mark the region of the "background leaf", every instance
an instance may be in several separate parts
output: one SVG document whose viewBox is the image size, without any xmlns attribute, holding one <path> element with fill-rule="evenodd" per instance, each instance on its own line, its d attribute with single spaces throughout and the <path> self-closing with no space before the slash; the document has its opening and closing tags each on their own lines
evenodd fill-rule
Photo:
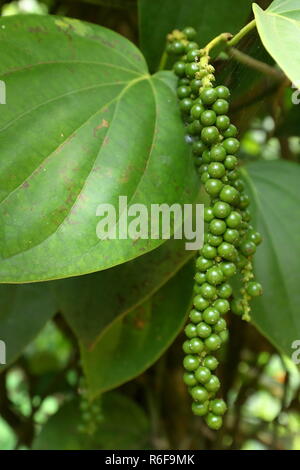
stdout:
<svg viewBox="0 0 300 470">
<path fill-rule="evenodd" d="M 185 203 L 193 201 L 197 191 L 198 182 L 192 159 L 187 154 L 184 133 L 174 92 L 158 77 L 150 77 L 143 57 L 136 47 L 123 37 L 102 27 L 66 18 L 28 15 L 1 18 L 0 79 L 5 81 L 7 89 L 7 102 L 0 117 L 1 148 L 0 161 L 0 282 L 23 282 L 61 278 L 106 269 L 134 258 L 159 246 L 165 240 L 98 240 L 96 233 L 97 219 L 96 209 L 100 203 L 109 203 L 118 209 L 118 195 L 128 196 L 128 204 L 141 203 L 148 207 L 154 203 Z"/>
<path fill-rule="evenodd" d="M 297 46 L 300 33 L 300 3 L 296 0 L 275 0 L 265 12 L 256 4 L 252 5 L 255 16 L 258 32 L 265 47 L 270 54 L 294 84 L 300 87 L 300 50 Z"/>
<path fill-rule="evenodd" d="M 135 450 L 144 448 L 148 440 L 149 426 L 146 416 L 141 408 L 126 396 L 114 392 L 103 395 L 100 402 L 103 419 L 99 424 L 97 430 L 93 436 L 83 434 L 78 432 L 78 427 L 81 423 L 81 414 L 79 411 L 79 404 L 77 400 L 67 403 L 53 416 L 48 420 L 35 440 L 33 446 L 33 450 Z"/>
<path fill-rule="evenodd" d="M 285 161 L 265 162 L 261 161 L 248 166 L 244 174 L 248 192 L 251 197 L 251 207 L 254 217 L 254 224 L 261 233 L 264 239 L 255 258 L 255 268 L 257 279 L 262 283 L 264 291 L 263 295 L 253 301 L 253 321 L 259 329 L 279 350 L 290 356 L 292 352 L 291 345 L 293 341 L 300 338 L 300 321 L 299 310 L 300 300 L 299 277 L 300 242 L 300 222 L 298 217 L 300 201 L 299 189 L 300 173 L 299 165 Z"/>
<path fill-rule="evenodd" d="M 180 0 L 139 0 L 140 43 L 143 52 L 146 58 L 151 71 L 156 71 L 165 46 L 166 39 L 166 35 L 174 29 L 192 25 L 197 31 L 197 40 L 202 48 L 207 42 L 225 30 L 234 33 L 239 30 L 247 19 L 251 12 L 251 0 L 244 0 L 238 4 L 238 8 L 232 8 L 232 0 L 212 0 L 208 2 L 204 0 L 189 0 L 188 4 Z"/>
<path fill-rule="evenodd" d="M 185 250 L 184 241 L 180 240 L 169 240 L 160 247 L 150 253 L 111 269 L 88 275 L 58 281 L 54 283 L 61 311 L 80 340 L 88 347 L 97 341 L 104 331 L 117 317 L 126 313 L 144 301 L 165 283 L 193 256 L 194 252 Z"/>
<path fill-rule="evenodd" d="M 11 285 L 0 285 L 0 339 L 6 343 L 6 365 L 8 365 L 15 360 L 23 351 L 26 346 L 30 343 L 43 327 L 46 323 L 57 311 L 57 306 L 51 289 L 49 283 L 41 284 Z M 5 366 L 0 365 L 0 373 Z"/>
<path fill-rule="evenodd" d="M 159 291 L 150 299 L 129 314 L 115 320 L 100 339 L 93 350 L 89 351 L 81 344 L 81 357 L 90 395 L 94 398 L 104 391 L 116 387 L 140 374 L 158 359 L 171 343 L 182 328 L 191 299 L 193 283 L 194 263 L 192 262 L 187 265 Z"/>
</svg>

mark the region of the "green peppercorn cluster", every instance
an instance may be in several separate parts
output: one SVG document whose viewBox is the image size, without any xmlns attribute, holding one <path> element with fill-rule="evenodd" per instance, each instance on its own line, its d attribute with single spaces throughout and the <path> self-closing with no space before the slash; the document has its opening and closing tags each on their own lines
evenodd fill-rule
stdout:
<svg viewBox="0 0 300 470">
<path fill-rule="evenodd" d="M 193 305 L 185 331 L 187 339 L 182 346 L 186 355 L 183 364 L 185 369 L 184 380 L 193 399 L 192 410 L 197 416 L 204 416 L 209 427 L 216 430 L 222 426 L 222 416 L 227 408 L 225 402 L 216 396 L 221 383 L 214 372 L 219 364 L 215 354 L 227 337 L 227 325 L 223 316 L 231 310 L 249 320 L 250 309 L 249 304 L 251 297 L 261 295 L 261 285 L 253 280 L 252 258 L 261 239 L 261 235 L 250 226 L 249 199 L 244 192 L 244 185 L 239 173 L 237 153 L 239 149 L 236 126 L 231 123 L 228 116 L 230 91 L 226 86 L 213 86 L 215 69 L 209 62 L 208 50 L 200 48 L 194 40 L 197 32 L 189 27 L 181 31 L 174 31 L 168 37 L 167 52 L 180 59 L 174 63 L 174 71 L 178 78 L 177 94 L 179 99 L 179 105 L 189 138 L 201 180 L 210 198 L 210 205 L 205 207 L 204 216 L 206 227 L 204 242 L 196 261 L 196 268 Z M 242 284 L 239 299 L 233 299 L 233 290 L 229 279 L 240 273 Z"/>
<path fill-rule="evenodd" d="M 91 402 L 89 398 L 85 380 L 83 377 L 80 379 L 79 388 L 80 396 L 81 398 L 79 407 L 81 414 L 81 421 L 79 425 L 77 431 L 83 434 L 93 435 L 96 431 L 103 418 L 101 407 L 98 403 Z"/>
</svg>

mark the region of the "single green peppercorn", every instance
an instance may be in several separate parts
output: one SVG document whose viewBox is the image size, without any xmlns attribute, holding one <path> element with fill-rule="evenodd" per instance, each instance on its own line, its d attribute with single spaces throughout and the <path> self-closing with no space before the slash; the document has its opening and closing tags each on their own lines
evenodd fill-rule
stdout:
<svg viewBox="0 0 300 470">
<path fill-rule="evenodd" d="M 197 324 L 202 321 L 202 314 L 198 310 L 192 309 L 189 315 L 190 320 L 194 323 Z M 198 272 L 197 274 L 199 274 Z"/>
<path fill-rule="evenodd" d="M 175 41 L 172 43 L 173 49 L 173 53 L 177 55 L 182 55 L 184 53 L 185 49 L 184 44 L 180 41 Z"/>
<path fill-rule="evenodd" d="M 233 253 L 235 249 L 233 245 L 232 244 L 227 242 L 222 242 L 217 249 L 219 255 L 223 258 L 227 260 L 231 260 Z"/>
<path fill-rule="evenodd" d="M 250 240 L 244 240 L 240 245 L 240 250 L 243 255 L 248 256 L 253 255 L 256 251 L 256 244 Z"/>
<path fill-rule="evenodd" d="M 185 354 L 191 354 L 192 352 L 190 348 L 190 342 L 191 341 L 188 340 L 184 341 L 184 342 L 182 346 L 182 348 Z"/>
<path fill-rule="evenodd" d="M 237 271 L 235 264 L 230 262 L 225 262 L 221 263 L 221 268 L 223 273 L 225 277 L 229 278 L 235 275 Z"/>
<path fill-rule="evenodd" d="M 202 125 L 199 120 L 193 120 L 187 127 L 187 133 L 191 135 L 197 135 L 201 132 L 202 128 Z"/>
<path fill-rule="evenodd" d="M 217 376 L 215 375 L 211 375 L 210 379 L 206 382 L 205 387 L 208 390 L 206 391 L 212 392 L 214 393 L 218 391 L 220 387 L 220 382 Z"/>
<path fill-rule="evenodd" d="M 203 403 L 195 402 L 192 403 L 192 412 L 197 416 L 206 416 L 209 410 L 209 402 L 207 401 Z"/>
<path fill-rule="evenodd" d="M 225 314 L 230 310 L 230 305 L 228 301 L 228 300 L 220 298 L 213 303 L 213 307 L 217 309 L 220 313 L 224 315 Z"/>
<path fill-rule="evenodd" d="M 257 296 L 262 295 L 262 287 L 260 283 L 256 282 L 250 282 L 247 287 L 247 293 L 252 297 L 253 297 Z"/>
<path fill-rule="evenodd" d="M 208 244 L 204 244 L 201 250 L 202 255 L 206 258 L 208 259 L 212 259 L 216 257 L 217 256 L 217 252 L 216 248 Z"/>
<path fill-rule="evenodd" d="M 184 86 L 182 85 L 189 86 L 190 84 L 190 80 L 185 77 L 183 78 L 179 78 L 178 81 L 178 86 Z"/>
<path fill-rule="evenodd" d="M 208 300 L 203 298 L 201 295 L 196 295 L 193 300 L 193 304 L 197 310 L 203 311 L 204 310 L 209 306 L 209 302 Z"/>
<path fill-rule="evenodd" d="M 222 235 L 225 231 L 227 227 L 225 222 L 224 221 L 224 220 L 217 219 L 213 219 L 210 223 L 209 227 L 210 231 L 213 235 Z"/>
<path fill-rule="evenodd" d="M 190 372 L 185 372 L 183 376 L 183 380 L 186 385 L 189 386 L 193 387 L 193 386 L 197 385 L 197 381 L 195 377 L 194 373 Z"/>
<path fill-rule="evenodd" d="M 200 96 L 200 97 L 202 101 L 205 105 L 212 105 L 216 100 L 218 96 L 216 90 L 213 88 L 205 88 L 201 91 Z"/>
<path fill-rule="evenodd" d="M 208 223 L 209 222 L 214 218 L 214 216 L 213 209 L 210 207 L 205 207 L 204 210 L 204 221 Z"/>
<path fill-rule="evenodd" d="M 205 402 L 208 398 L 208 393 L 205 387 L 198 385 L 200 386 L 196 386 L 191 389 L 191 394 L 194 400 L 200 402 Z"/>
<path fill-rule="evenodd" d="M 191 323 L 185 327 L 185 333 L 188 338 L 193 338 L 197 336 L 197 329 L 195 325 Z"/>
<path fill-rule="evenodd" d="M 228 116 L 224 115 L 218 115 L 216 119 L 216 126 L 222 133 L 224 136 L 224 132 L 230 127 L 230 120 Z"/>
<path fill-rule="evenodd" d="M 196 264 L 196 268 L 200 271 L 202 272 L 205 271 L 211 267 L 213 263 L 210 259 L 204 258 L 203 256 L 199 256 L 197 259 Z"/>
<path fill-rule="evenodd" d="M 211 161 L 213 161 L 222 162 L 225 158 L 226 156 L 226 152 L 224 148 L 221 144 L 216 144 L 211 148 L 210 153 Z"/>
<path fill-rule="evenodd" d="M 239 147 L 239 141 L 235 138 L 226 138 L 222 143 L 223 146 L 228 154 L 234 154 L 238 151 Z"/>
<path fill-rule="evenodd" d="M 223 239 L 221 236 L 214 235 L 210 233 L 208 235 L 208 243 L 213 246 L 217 247 L 218 246 L 222 243 Z"/>
<path fill-rule="evenodd" d="M 205 309 L 203 313 L 203 319 L 207 324 L 212 325 L 216 324 L 220 317 L 220 313 L 219 312 L 216 308 L 212 307 L 209 307 Z"/>
<path fill-rule="evenodd" d="M 262 241 L 262 237 L 260 233 L 254 230 L 250 230 L 247 234 L 247 238 L 248 240 L 253 242 L 257 245 L 259 245 Z"/>
<path fill-rule="evenodd" d="M 203 360 L 203 365 L 212 371 L 213 370 L 215 370 L 218 366 L 219 362 L 215 357 L 211 355 L 207 355 Z"/>
<path fill-rule="evenodd" d="M 201 138 L 204 143 L 209 144 L 213 144 L 218 142 L 219 138 L 220 135 L 218 130 L 217 127 L 213 126 L 206 126 L 208 127 L 204 127 L 201 132 Z"/>
<path fill-rule="evenodd" d="M 202 342 L 200 338 L 196 337 L 197 338 L 193 338 L 190 340 L 189 349 L 190 347 L 190 352 L 194 354 L 199 354 L 203 351 L 204 347 L 204 343 Z"/>
<path fill-rule="evenodd" d="M 210 336 L 212 332 L 212 330 L 211 326 L 204 322 L 200 322 L 197 326 L 197 333 L 200 338 L 204 339 Z"/>
<path fill-rule="evenodd" d="M 224 218 L 228 217 L 231 212 L 231 207 L 228 203 L 221 201 L 217 201 L 214 205 L 212 210 L 213 214 L 216 218 Z"/>
<path fill-rule="evenodd" d="M 190 43 L 186 44 L 185 49 L 186 53 L 187 53 L 192 50 L 195 49 L 199 49 L 199 47 L 198 43 L 194 42 L 188 42 Z"/>
<path fill-rule="evenodd" d="M 183 98 L 180 102 L 180 108 L 183 113 L 188 113 L 190 110 L 193 104 L 193 102 L 191 98 Z"/>
<path fill-rule="evenodd" d="M 214 413 L 216 415 L 224 415 L 227 410 L 227 406 L 223 399 L 215 399 L 210 402 L 210 408 L 213 414 Z"/>
<path fill-rule="evenodd" d="M 218 294 L 220 298 L 224 299 L 228 299 L 232 294 L 232 288 L 229 283 L 224 283 L 218 287 Z"/>
<path fill-rule="evenodd" d="M 218 98 L 213 105 L 212 108 L 215 113 L 219 115 L 223 115 L 227 113 L 229 108 L 229 105 L 227 101 L 223 99 L 220 99 Z"/>
<path fill-rule="evenodd" d="M 218 416 L 212 413 L 208 413 L 205 419 L 208 427 L 211 429 L 215 430 L 219 430 L 222 426 L 223 422 L 221 416 Z"/>
<path fill-rule="evenodd" d="M 211 371 L 207 368 L 203 366 L 200 366 L 195 372 L 195 377 L 197 381 L 201 384 L 206 384 L 204 383 L 208 382 L 211 377 Z"/>
<path fill-rule="evenodd" d="M 228 228 L 224 234 L 223 237 L 226 242 L 234 244 L 238 242 L 240 235 L 239 236 L 239 231 L 235 229 Z"/>
<path fill-rule="evenodd" d="M 197 63 L 193 62 L 191 63 L 187 63 L 185 66 L 185 74 L 190 78 L 194 78 L 196 73 L 199 69 L 199 67 Z M 191 52 L 190 50 L 189 54 Z"/>
<path fill-rule="evenodd" d="M 220 162 L 211 162 L 208 166 L 208 172 L 211 177 L 214 178 L 220 179 L 221 178 L 224 176 L 226 171 L 224 165 Z"/>
<path fill-rule="evenodd" d="M 188 26 L 183 29 L 183 33 L 189 41 L 193 40 L 195 39 L 197 34 L 196 30 L 192 27 Z"/>
<path fill-rule="evenodd" d="M 187 61 L 190 62 L 194 62 L 199 56 L 199 51 L 197 49 L 194 49 L 190 50 L 187 54 Z"/>
<path fill-rule="evenodd" d="M 205 110 L 201 115 L 201 123 L 205 126 L 212 126 L 216 121 L 216 113 L 212 110 Z"/>
<path fill-rule="evenodd" d="M 182 99 L 185 98 L 189 97 L 191 93 L 191 87 L 187 86 L 180 86 L 177 90 L 177 94 L 178 98 Z"/>
<path fill-rule="evenodd" d="M 204 272 L 196 272 L 196 274 L 195 274 L 194 278 L 196 282 L 196 283 L 201 285 L 202 284 L 206 281 L 206 276 Z"/>
<path fill-rule="evenodd" d="M 230 92 L 228 88 L 226 86 L 220 85 L 215 88 L 217 95 L 217 97 L 221 99 L 225 99 L 228 100 L 230 96 Z"/>
<path fill-rule="evenodd" d="M 174 64 L 173 69 L 176 75 L 180 77 L 184 77 L 185 75 L 185 63 L 181 61 L 179 61 Z"/>
<path fill-rule="evenodd" d="M 205 183 L 205 188 L 207 192 L 210 196 L 214 197 L 218 195 L 222 189 L 224 185 L 223 184 L 219 179 L 215 179 L 211 178 L 212 179 L 207 179 L 207 181 Z M 209 177 L 209 173 L 207 171 L 207 173 Z"/>
<path fill-rule="evenodd" d="M 213 328 L 215 333 L 219 333 L 225 330 L 227 326 L 225 321 L 224 318 L 220 318 L 216 324 L 215 324 Z"/>
<path fill-rule="evenodd" d="M 204 283 L 200 288 L 200 292 L 203 298 L 208 299 L 213 299 L 216 295 L 217 292 L 215 287 L 214 286 L 207 283 Z"/>
<path fill-rule="evenodd" d="M 199 79 L 193 79 L 190 83 L 191 88 L 193 92 L 193 93 L 198 94 L 199 93 L 199 89 L 202 85 L 202 81 Z M 194 50 L 193 53 L 195 53 Z M 197 52 L 198 54 L 198 51 Z"/>
<path fill-rule="evenodd" d="M 207 281 L 214 286 L 219 284 L 223 282 L 224 278 L 222 270 L 218 267 L 217 266 L 213 266 L 207 270 L 206 277 Z"/>
<path fill-rule="evenodd" d="M 238 204 L 239 200 L 239 195 L 238 191 L 232 186 L 230 185 L 225 185 L 222 189 L 220 193 L 220 198 L 221 200 L 230 204 L 234 205 Z"/>
<path fill-rule="evenodd" d="M 206 338 L 204 342 L 206 347 L 209 351 L 215 351 L 219 349 L 221 345 L 221 341 L 220 337 L 216 334 L 212 334 L 207 338 Z"/>
<path fill-rule="evenodd" d="M 236 167 L 237 163 L 237 158 L 235 156 L 231 155 L 227 155 L 226 159 L 225 157 L 224 165 L 226 168 L 227 169 L 232 170 Z"/>
<path fill-rule="evenodd" d="M 226 218 L 226 223 L 229 228 L 238 228 L 240 225 L 242 221 L 242 216 L 236 211 L 232 211 L 230 215 Z"/>
<path fill-rule="evenodd" d="M 205 109 L 202 104 L 194 104 L 191 109 L 190 111 L 192 118 L 196 119 L 200 119 L 201 116 Z"/>
<path fill-rule="evenodd" d="M 192 371 L 196 370 L 199 366 L 200 364 L 200 360 L 197 356 L 191 355 L 186 355 L 183 361 L 183 365 L 186 370 L 188 371 Z"/>
<path fill-rule="evenodd" d="M 232 124 L 230 124 L 227 129 L 223 132 L 222 133 L 222 134 L 225 138 L 234 137 L 236 136 L 238 132 L 236 126 Z"/>
</svg>

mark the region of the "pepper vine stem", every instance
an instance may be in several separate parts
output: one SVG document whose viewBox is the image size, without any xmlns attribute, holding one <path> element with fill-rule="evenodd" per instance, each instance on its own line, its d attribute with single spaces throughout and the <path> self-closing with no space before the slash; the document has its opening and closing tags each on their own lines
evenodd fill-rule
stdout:
<svg viewBox="0 0 300 470">
<path fill-rule="evenodd" d="M 229 47 L 233 47 L 234 46 L 247 34 L 255 27 L 256 27 L 256 20 L 254 19 L 250 22 L 237 33 L 237 34 L 232 37 L 232 39 L 227 42 L 227 46 Z"/>
</svg>

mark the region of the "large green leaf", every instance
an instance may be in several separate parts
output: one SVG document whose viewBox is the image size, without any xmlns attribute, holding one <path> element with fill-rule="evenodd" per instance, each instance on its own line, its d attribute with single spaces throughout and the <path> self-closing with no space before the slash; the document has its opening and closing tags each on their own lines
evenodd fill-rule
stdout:
<svg viewBox="0 0 300 470">
<path fill-rule="evenodd" d="M 149 423 L 142 409 L 129 398 L 118 393 L 113 392 L 104 395 L 101 400 L 100 404 L 103 418 L 94 434 L 92 435 L 83 434 L 78 431 L 78 427 L 81 423 L 81 414 L 79 411 L 79 404 L 77 400 L 67 403 L 53 416 L 48 420 L 35 440 L 33 444 L 33 449 L 40 450 L 135 450 L 144 448 L 147 445 L 149 437 Z"/>
<path fill-rule="evenodd" d="M 225 31 L 236 32 L 241 28 L 251 12 L 251 0 L 244 0 L 238 4 L 238 8 L 232 8 L 232 0 L 212 0 L 209 2 L 205 0 L 190 0 L 187 2 L 180 0 L 139 0 L 140 42 L 142 50 L 152 71 L 156 70 L 165 46 L 166 36 L 171 31 L 176 28 L 180 29 L 186 26 L 191 26 L 195 27 L 198 33 L 197 39 L 202 47 L 210 40 L 219 34 Z"/>
<path fill-rule="evenodd" d="M 290 79 L 294 83 L 299 87 L 300 67 L 300 49 L 298 44 L 300 33 L 300 4 L 298 0 L 275 0 L 265 12 L 256 4 L 253 5 L 253 10 L 255 15 L 258 32 L 265 47 L 274 59 Z"/>
<path fill-rule="evenodd" d="M 153 203 L 180 203 L 193 201 L 197 185 L 197 177 L 184 140 L 184 133 L 174 93 L 160 76 L 149 76 L 143 56 L 128 40 L 105 28 L 65 18 L 44 16 L 15 16 L 0 19 L 0 79 L 5 80 L 7 91 L 7 104 L 1 108 L 0 123 L 1 142 L 0 163 L 0 282 L 26 282 L 67 277 L 105 269 L 132 259 L 159 246 L 165 240 L 100 240 L 96 234 L 97 219 L 96 209 L 100 203 L 111 203 L 117 210 L 120 195 L 128 197 L 128 204 L 141 203 L 149 207 Z"/>
<path fill-rule="evenodd" d="M 0 340 L 4 341 L 6 345 L 6 365 L 8 365 L 16 359 L 23 351 L 26 346 L 30 343 L 43 327 L 47 321 L 57 310 L 56 302 L 55 302 L 51 287 L 47 282 L 42 284 L 12 285 L 0 285 Z M 0 365 L 0 372 L 5 367 Z"/>
<path fill-rule="evenodd" d="M 140 374 L 156 361 L 167 348 L 181 329 L 189 306 L 192 293 L 194 263 L 189 263 L 173 278 L 149 300 L 126 315 L 116 319 L 101 337 L 94 349 L 90 352 L 81 344 L 81 358 L 91 397 L 94 398 L 104 391 L 114 388 Z"/>
<path fill-rule="evenodd" d="M 194 252 L 185 250 L 183 240 L 170 240 L 155 250 L 136 259 L 110 269 L 96 273 L 83 276 L 56 281 L 54 284 L 61 311 L 80 340 L 87 346 L 91 346 L 105 330 L 119 315 L 123 315 L 133 309 L 161 287 L 165 283 L 193 256 Z"/>
<path fill-rule="evenodd" d="M 300 319 L 299 310 L 300 300 L 299 277 L 300 242 L 300 221 L 299 217 L 300 197 L 299 191 L 300 171 L 299 165 L 284 161 L 266 162 L 262 161 L 249 165 L 248 171 L 244 173 L 248 191 L 252 201 L 251 208 L 254 214 L 254 223 L 262 234 L 264 240 L 255 257 L 255 269 L 258 280 L 262 283 L 264 291 L 263 295 L 253 301 L 253 321 L 266 337 L 280 350 L 289 355 L 293 352 L 291 345 L 293 341 L 300 338 Z"/>
</svg>

